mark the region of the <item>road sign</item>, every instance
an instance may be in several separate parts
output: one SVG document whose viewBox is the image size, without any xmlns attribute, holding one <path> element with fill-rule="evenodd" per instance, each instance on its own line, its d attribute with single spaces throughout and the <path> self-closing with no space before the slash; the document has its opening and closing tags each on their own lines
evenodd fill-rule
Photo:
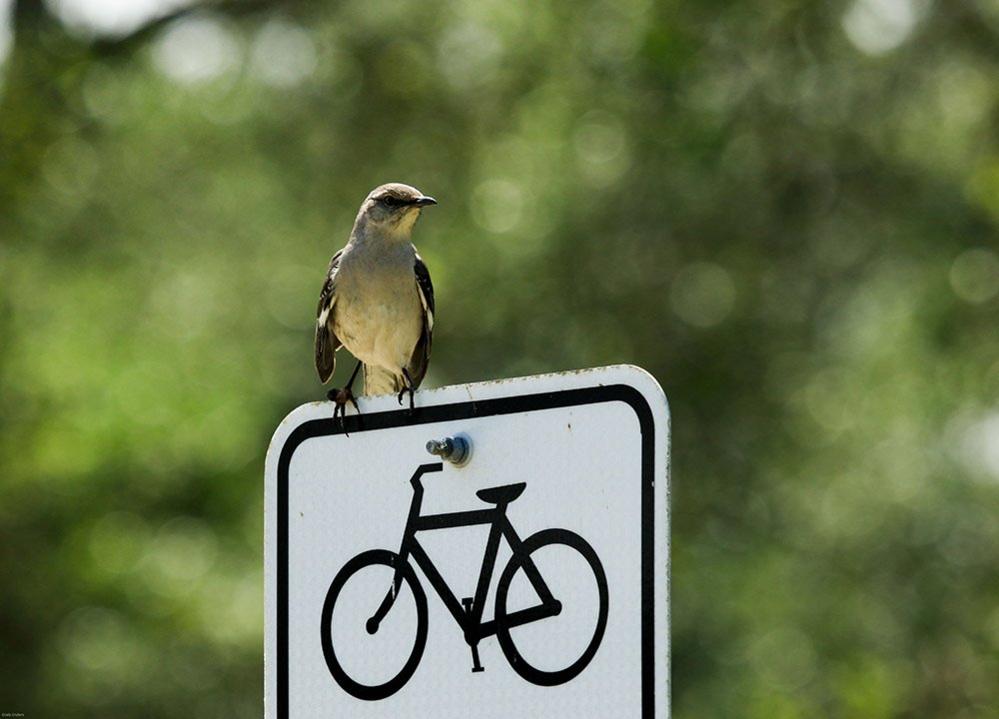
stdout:
<svg viewBox="0 0 999 719">
<path fill-rule="evenodd" d="M 636 367 L 614 367 L 442 388 L 418 393 L 414 412 L 398 406 L 394 397 L 360 398 L 360 414 L 333 421 L 331 402 L 313 403 L 296 408 L 278 427 L 267 454 L 265 513 L 265 707 L 267 719 L 352 718 L 508 719 L 512 717 L 662 719 L 669 716 L 669 591 L 668 486 L 669 418 L 665 395 L 652 377 Z"/>
</svg>

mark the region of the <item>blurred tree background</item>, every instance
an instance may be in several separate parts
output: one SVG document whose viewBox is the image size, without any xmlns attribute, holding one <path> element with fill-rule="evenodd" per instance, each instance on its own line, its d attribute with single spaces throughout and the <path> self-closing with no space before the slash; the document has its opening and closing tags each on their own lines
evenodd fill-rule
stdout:
<svg viewBox="0 0 999 719">
<path fill-rule="evenodd" d="M 251 717 L 262 712 L 262 462 L 271 431 L 292 407 L 322 396 L 312 365 L 313 310 L 328 258 L 344 241 L 361 198 L 383 180 L 410 182 L 441 200 L 415 234 L 438 288 L 438 331 L 427 386 L 622 362 L 646 366 L 667 389 L 674 418 L 674 708 L 676 717 L 999 717 L 999 8 L 994 0 L 575 0 L 330 1 L 0 0 L 0 682 L 0 709 L 37 717 Z"/>
</svg>

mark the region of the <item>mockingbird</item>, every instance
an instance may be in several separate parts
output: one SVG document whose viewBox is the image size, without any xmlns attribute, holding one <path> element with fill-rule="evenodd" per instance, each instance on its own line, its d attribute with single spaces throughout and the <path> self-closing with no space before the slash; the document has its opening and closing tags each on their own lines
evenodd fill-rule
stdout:
<svg viewBox="0 0 999 719">
<path fill-rule="evenodd" d="M 331 389 L 326 396 L 335 402 L 334 419 L 339 414 L 342 423 L 348 401 L 358 408 L 351 387 L 363 363 L 365 394 L 397 393 L 399 404 L 408 391 L 410 410 L 414 407 L 413 393 L 425 376 L 430 356 L 434 313 L 434 296 L 429 271 L 410 240 L 412 228 L 423 208 L 437 202 L 413 187 L 397 183 L 390 183 L 375 188 L 362 203 L 346 246 L 332 256 L 318 304 L 315 338 L 315 365 L 321 381 L 326 384 L 334 373 L 336 351 L 343 345 L 359 360 L 344 389 Z"/>
</svg>

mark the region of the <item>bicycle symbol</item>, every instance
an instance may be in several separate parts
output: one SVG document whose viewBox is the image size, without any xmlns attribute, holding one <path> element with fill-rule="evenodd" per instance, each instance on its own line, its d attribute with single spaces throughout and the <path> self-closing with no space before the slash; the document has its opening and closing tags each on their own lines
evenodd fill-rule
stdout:
<svg viewBox="0 0 999 719">
<path fill-rule="evenodd" d="M 506 516 L 507 506 L 525 490 L 526 482 L 479 490 L 476 495 L 494 508 L 432 515 L 420 515 L 423 496 L 422 474 L 442 471 L 442 463 L 420 465 L 410 480 L 414 492 L 399 553 L 381 549 L 366 550 L 348 561 L 332 579 L 321 611 L 321 642 L 326 664 L 335 681 L 348 693 L 361 700 L 381 700 L 399 691 L 412 676 L 421 659 L 427 641 L 428 625 L 427 600 L 410 560 L 420 568 L 464 634 L 464 640 L 472 650 L 473 672 L 482 672 L 477 645 L 484 638 L 495 634 L 505 657 L 517 674 L 534 685 L 553 686 L 568 682 L 582 672 L 595 655 L 605 631 L 608 613 L 608 590 L 605 572 L 594 550 L 581 536 L 564 529 L 543 529 L 522 541 Z M 543 548 L 558 546 L 575 551 L 584 559 L 596 582 L 599 603 L 591 637 L 580 655 L 563 668 L 539 668 L 528 662 L 518 649 L 510 630 L 561 614 L 565 597 L 555 597 L 531 556 Z M 349 675 L 342 660 L 351 646 L 338 647 L 332 632 L 333 613 L 342 591 L 362 570 L 375 567 L 388 568 L 392 580 L 384 597 L 372 596 L 363 626 L 368 635 L 375 635 L 400 596 L 407 596 L 415 606 L 415 627 L 408 627 L 414 637 L 411 651 L 395 674 L 383 682 L 366 678 L 364 683 Z M 415 536 L 418 531 L 464 527 L 486 524 L 490 527 L 474 597 L 459 601 Z M 483 607 L 490 584 L 501 538 L 505 538 L 513 554 L 498 579 L 493 620 L 483 621 Z M 508 612 L 508 595 L 512 581 L 521 569 L 541 603 Z M 410 592 L 401 592 L 404 582 Z"/>
</svg>

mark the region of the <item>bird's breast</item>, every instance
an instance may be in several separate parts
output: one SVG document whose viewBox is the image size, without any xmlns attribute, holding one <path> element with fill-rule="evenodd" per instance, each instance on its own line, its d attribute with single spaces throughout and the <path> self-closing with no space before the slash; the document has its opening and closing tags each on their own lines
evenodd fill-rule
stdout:
<svg viewBox="0 0 999 719">
<path fill-rule="evenodd" d="M 355 357 L 369 364 L 374 364 L 398 372 L 408 361 L 422 331 L 422 309 L 411 264 L 405 262 L 365 261 L 365 257 L 354 257 L 349 264 L 342 265 L 337 277 L 337 300 L 334 312 L 334 331 L 339 339 Z"/>
</svg>

